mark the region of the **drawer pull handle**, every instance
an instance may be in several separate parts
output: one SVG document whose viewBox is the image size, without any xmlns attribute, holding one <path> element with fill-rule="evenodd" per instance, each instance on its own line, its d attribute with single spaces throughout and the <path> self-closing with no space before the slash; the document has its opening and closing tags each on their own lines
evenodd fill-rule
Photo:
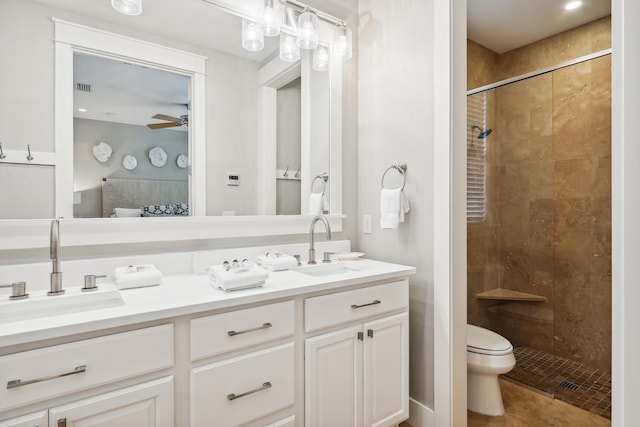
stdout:
<svg viewBox="0 0 640 427">
<path fill-rule="evenodd" d="M 253 328 L 240 331 L 236 331 L 232 330 L 226 333 L 230 336 L 234 336 L 247 333 L 270 328 L 272 327 L 272 324 L 267 322 L 262 325 L 258 327 Z"/>
<path fill-rule="evenodd" d="M 81 365 L 76 367 L 71 371 L 55 375 L 28 380 L 23 381 L 19 379 L 8 381 L 6 388 L 9 389 L 15 388 L 31 384 L 47 381 L 68 376 L 77 374 L 82 373 L 86 371 L 86 365 Z"/>
<path fill-rule="evenodd" d="M 269 382 L 265 382 L 262 386 L 246 392 L 237 395 L 233 393 L 227 395 L 227 399 L 229 400 L 233 400 L 252 394 L 272 387 L 272 384 Z"/>
<path fill-rule="evenodd" d="M 352 309 L 356 309 L 369 306 L 376 305 L 381 303 L 381 301 L 376 299 L 373 302 L 365 304 L 359 305 L 352 304 L 351 307 Z"/>
</svg>

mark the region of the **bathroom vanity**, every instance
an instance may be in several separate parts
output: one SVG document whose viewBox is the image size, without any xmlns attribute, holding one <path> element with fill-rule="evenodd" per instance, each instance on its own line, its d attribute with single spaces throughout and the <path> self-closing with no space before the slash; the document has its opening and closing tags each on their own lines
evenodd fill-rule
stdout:
<svg viewBox="0 0 640 427">
<path fill-rule="evenodd" d="M 119 291 L 123 303 L 104 308 L 19 320 L 0 318 L 0 426 L 162 426 L 327 426 L 331 425 L 390 426 L 408 418 L 408 276 L 415 272 L 415 268 L 369 260 L 332 262 L 272 273 L 263 287 L 226 293 L 211 286 L 206 274 L 193 273 L 165 276 L 160 286 Z"/>
</svg>

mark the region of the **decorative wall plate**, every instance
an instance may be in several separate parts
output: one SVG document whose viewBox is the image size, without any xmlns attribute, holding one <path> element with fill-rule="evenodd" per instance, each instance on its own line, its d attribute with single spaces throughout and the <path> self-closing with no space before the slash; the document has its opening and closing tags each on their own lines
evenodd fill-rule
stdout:
<svg viewBox="0 0 640 427">
<path fill-rule="evenodd" d="M 93 154 L 97 160 L 103 163 L 108 160 L 112 153 L 112 149 L 108 143 L 101 142 L 93 147 Z"/>
<path fill-rule="evenodd" d="M 166 152 L 160 147 L 153 147 L 149 152 L 149 158 L 152 165 L 156 167 L 162 167 L 166 164 L 167 156 Z"/>
<path fill-rule="evenodd" d="M 188 158 L 186 155 L 182 154 L 180 154 L 177 158 L 176 163 L 179 168 L 186 168 L 188 165 Z"/>
<path fill-rule="evenodd" d="M 126 155 L 123 160 L 123 167 L 128 170 L 132 170 L 136 168 L 137 166 L 137 159 L 132 155 Z"/>
</svg>

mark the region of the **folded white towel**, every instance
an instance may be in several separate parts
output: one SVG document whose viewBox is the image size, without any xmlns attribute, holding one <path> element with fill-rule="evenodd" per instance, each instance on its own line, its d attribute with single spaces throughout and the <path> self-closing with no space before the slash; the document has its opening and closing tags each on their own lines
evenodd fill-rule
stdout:
<svg viewBox="0 0 640 427">
<path fill-rule="evenodd" d="M 310 215 L 318 215 L 322 214 L 323 207 L 324 203 L 323 199 L 324 199 L 323 193 L 315 193 L 311 192 L 309 196 L 308 213 Z"/>
<path fill-rule="evenodd" d="M 404 214 L 410 211 L 409 203 L 403 191 L 399 189 L 382 189 L 380 199 L 380 224 L 382 229 L 393 229 L 397 228 L 400 222 L 404 222 Z"/>
<path fill-rule="evenodd" d="M 137 208 L 115 208 L 114 207 L 113 212 L 115 215 L 115 217 L 141 217 L 142 215 L 141 209 Z"/>
<path fill-rule="evenodd" d="M 277 271 L 290 269 L 298 266 L 298 262 L 296 258 L 290 255 L 285 254 L 281 252 L 272 252 L 264 255 L 260 255 L 257 259 L 258 265 L 263 268 L 272 271 Z"/>
<path fill-rule="evenodd" d="M 242 267 L 228 269 L 227 271 L 223 265 L 215 265 L 210 267 L 208 271 L 209 279 L 211 285 L 227 291 L 257 287 L 262 286 L 268 277 L 268 272 L 258 267 L 254 264 L 249 264 Z"/>
<path fill-rule="evenodd" d="M 122 290 L 126 289 L 153 286 L 162 284 L 162 273 L 152 264 L 147 264 L 145 265 L 130 266 L 124 267 L 119 267 L 115 269 L 114 276 L 117 287 Z"/>
</svg>

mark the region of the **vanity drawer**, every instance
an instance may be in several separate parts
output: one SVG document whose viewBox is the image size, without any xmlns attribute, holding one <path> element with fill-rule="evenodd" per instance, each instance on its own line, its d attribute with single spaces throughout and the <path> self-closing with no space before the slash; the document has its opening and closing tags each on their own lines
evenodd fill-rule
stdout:
<svg viewBox="0 0 640 427">
<path fill-rule="evenodd" d="M 191 369 L 191 424 L 195 426 L 206 426 L 217 425 L 234 426 L 244 424 L 294 404 L 295 374 L 294 343 L 289 343 L 197 368 Z"/>
<path fill-rule="evenodd" d="M 275 339 L 292 335 L 294 331 L 294 301 L 288 301 L 280 303 L 272 304 L 210 316 L 195 319 L 191 320 L 191 337 L 190 341 L 192 361 L 261 343 L 267 342 Z"/>
<path fill-rule="evenodd" d="M 404 280 L 396 282 L 349 291 L 305 299 L 305 331 L 308 332 L 353 321 L 402 309 L 408 307 L 408 280 Z"/>
<path fill-rule="evenodd" d="M 0 357 L 0 411 L 9 409 L 50 398 L 173 366 L 173 324 L 164 325 L 90 339 L 13 354 Z"/>
</svg>

